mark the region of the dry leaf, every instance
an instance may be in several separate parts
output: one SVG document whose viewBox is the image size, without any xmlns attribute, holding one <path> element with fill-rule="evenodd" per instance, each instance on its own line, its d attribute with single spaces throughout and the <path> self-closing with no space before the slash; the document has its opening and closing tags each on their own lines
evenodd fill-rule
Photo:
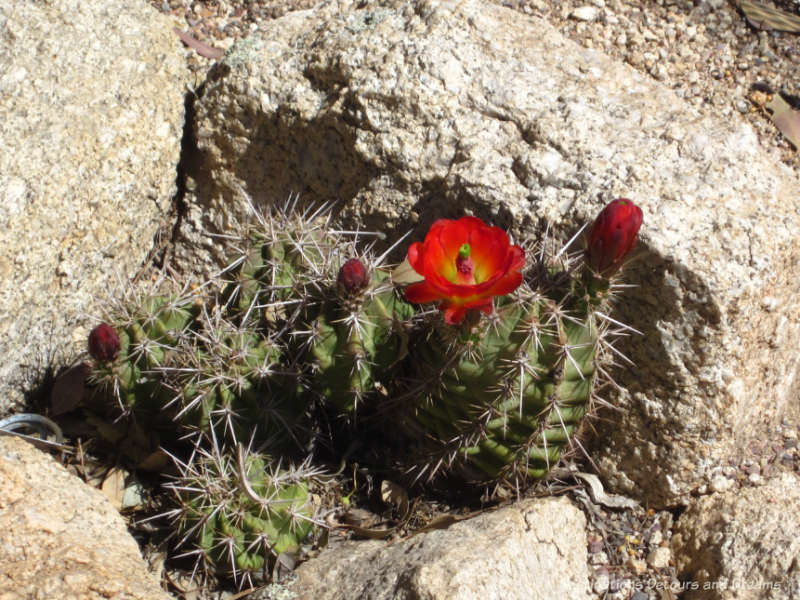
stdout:
<svg viewBox="0 0 800 600">
<path fill-rule="evenodd" d="M 389 480 L 384 480 L 381 484 L 381 495 L 383 502 L 395 508 L 400 519 L 405 518 L 409 510 L 409 500 L 407 492 L 403 487 Z"/>
<path fill-rule="evenodd" d="M 169 457 L 165 451 L 159 448 L 148 455 L 140 462 L 136 466 L 137 469 L 153 472 L 162 472 L 164 469 L 170 461 Z"/>
<path fill-rule="evenodd" d="M 392 283 L 397 284 L 409 284 L 425 280 L 423 276 L 418 274 L 411 266 L 407 258 L 403 262 L 398 265 L 392 272 L 390 276 Z"/>
<path fill-rule="evenodd" d="M 201 56 L 211 59 L 217 60 L 225 56 L 225 51 L 219 48 L 214 47 L 198 40 L 186 32 L 182 31 L 177 28 L 172 28 L 175 32 L 186 45 L 192 48 Z"/>
<path fill-rule="evenodd" d="M 123 507 L 123 502 L 125 491 L 125 481 L 127 474 L 123 470 L 116 468 L 112 468 L 106 475 L 101 487 L 101 491 L 106 495 L 118 511 Z"/>
<path fill-rule="evenodd" d="M 739 0 L 739 5 L 746 18 L 751 25 L 757 29 L 783 31 L 793 33 L 800 33 L 800 17 L 796 15 L 771 7 L 761 2 L 753 0 Z"/>
<path fill-rule="evenodd" d="M 800 112 L 792 108 L 779 94 L 775 94 L 771 102 L 765 105 L 769 115 L 774 124 L 789 141 L 794 145 L 795 149 L 800 149 Z"/>
<path fill-rule="evenodd" d="M 85 363 L 81 363 L 66 370 L 57 377 L 54 383 L 50 398 L 51 414 L 55 416 L 69 412 L 75 409 L 79 404 L 82 399 L 84 393 L 86 380 L 89 374 L 89 367 Z"/>
</svg>

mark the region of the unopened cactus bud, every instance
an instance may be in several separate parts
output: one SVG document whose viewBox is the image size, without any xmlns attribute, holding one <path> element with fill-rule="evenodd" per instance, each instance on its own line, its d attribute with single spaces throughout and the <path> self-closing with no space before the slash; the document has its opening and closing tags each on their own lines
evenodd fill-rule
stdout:
<svg viewBox="0 0 800 600">
<path fill-rule="evenodd" d="M 115 360 L 120 350 L 120 339 L 116 330 L 106 323 L 102 323 L 94 328 L 90 333 L 88 340 L 88 349 L 90 356 L 96 360 L 104 362 Z"/>
<path fill-rule="evenodd" d="M 641 209 L 628 199 L 620 198 L 609 203 L 599 214 L 593 224 L 588 237 L 586 252 L 587 262 L 594 272 L 603 277 L 608 277 L 614 274 L 620 267 L 636 243 L 637 235 L 643 219 L 643 214 Z"/>
<path fill-rule="evenodd" d="M 341 290 L 349 294 L 354 294 L 358 293 L 368 286 L 370 279 L 368 272 L 363 263 L 357 258 L 351 258 L 344 263 L 340 269 L 337 278 L 337 284 Z"/>
</svg>

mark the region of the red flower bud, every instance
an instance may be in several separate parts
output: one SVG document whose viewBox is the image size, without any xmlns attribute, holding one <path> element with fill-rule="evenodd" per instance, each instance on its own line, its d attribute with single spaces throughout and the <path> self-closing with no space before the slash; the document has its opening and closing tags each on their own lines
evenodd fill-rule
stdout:
<svg viewBox="0 0 800 600">
<path fill-rule="evenodd" d="M 90 333 L 88 340 L 88 348 L 90 356 L 99 361 L 113 361 L 118 355 L 120 348 L 120 339 L 118 333 L 108 324 L 102 323 L 94 328 Z"/>
<path fill-rule="evenodd" d="M 366 268 L 358 258 L 351 258 L 344 263 L 340 269 L 337 278 L 337 283 L 340 289 L 348 293 L 358 293 L 368 286 L 370 278 Z"/>
<path fill-rule="evenodd" d="M 599 214 L 595 220 L 589 233 L 586 251 L 586 256 L 589 266 L 599 275 L 606 277 L 612 275 L 619 269 L 636 242 L 638 231 L 642 223 L 643 215 L 642 210 L 626 198 L 620 198 L 609 203 Z"/>
</svg>

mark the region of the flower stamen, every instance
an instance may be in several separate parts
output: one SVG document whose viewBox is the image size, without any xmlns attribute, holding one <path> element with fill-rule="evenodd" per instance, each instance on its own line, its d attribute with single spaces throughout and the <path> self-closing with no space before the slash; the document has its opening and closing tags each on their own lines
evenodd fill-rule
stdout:
<svg viewBox="0 0 800 600">
<path fill-rule="evenodd" d="M 460 247 L 458 255 L 456 259 L 456 267 L 458 275 L 456 280 L 460 284 L 464 284 L 471 285 L 475 284 L 474 273 L 474 263 L 470 256 L 471 252 L 470 244 L 466 243 Z"/>
</svg>

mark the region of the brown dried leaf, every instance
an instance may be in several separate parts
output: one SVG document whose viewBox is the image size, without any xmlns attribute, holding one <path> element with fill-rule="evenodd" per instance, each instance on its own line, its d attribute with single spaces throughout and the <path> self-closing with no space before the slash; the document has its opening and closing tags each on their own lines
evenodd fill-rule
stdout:
<svg viewBox="0 0 800 600">
<path fill-rule="evenodd" d="M 754 27 L 761 30 L 770 30 L 783 31 L 793 33 L 800 33 L 800 17 L 796 15 L 777 9 L 755 0 L 739 0 L 739 4 L 741 9 L 749 23 Z"/>
<path fill-rule="evenodd" d="M 117 510 L 121 510 L 123 506 L 123 502 L 125 491 L 125 481 L 127 473 L 120 469 L 116 468 L 112 468 L 106 475 L 101 487 L 101 491 L 107 496 Z"/>
<path fill-rule="evenodd" d="M 381 495 L 383 502 L 395 508 L 400 519 L 404 519 L 407 515 L 409 511 L 409 499 L 407 491 L 401 486 L 389 480 L 384 480 L 381 484 Z"/>
<path fill-rule="evenodd" d="M 75 409 L 81 403 L 85 389 L 85 383 L 89 373 L 89 367 L 84 363 L 80 363 L 59 374 L 54 383 L 50 398 L 51 414 L 55 416 L 69 412 Z"/>
<path fill-rule="evenodd" d="M 409 284 L 425 280 L 423 279 L 425 278 L 417 273 L 410 264 L 407 258 L 391 272 L 391 281 L 395 284 Z"/>
<path fill-rule="evenodd" d="M 172 28 L 175 32 L 186 45 L 194 49 L 199 55 L 210 59 L 217 60 L 225 56 L 225 50 L 211 46 L 200 41 L 195 38 L 188 33 L 180 30 L 177 28 Z"/>
<path fill-rule="evenodd" d="M 774 124 L 789 141 L 794 145 L 795 149 L 800 149 L 800 112 L 792 108 L 779 94 L 775 94 L 771 102 L 765 105 L 769 115 Z"/>
</svg>

